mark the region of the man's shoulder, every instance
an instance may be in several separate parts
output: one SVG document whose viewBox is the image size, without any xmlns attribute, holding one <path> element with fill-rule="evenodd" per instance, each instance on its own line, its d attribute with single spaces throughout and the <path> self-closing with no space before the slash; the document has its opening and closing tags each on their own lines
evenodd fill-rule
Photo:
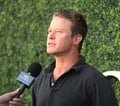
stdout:
<svg viewBox="0 0 120 106">
<path fill-rule="evenodd" d="M 101 73 L 103 72 L 101 72 L 96 68 L 89 64 L 85 63 L 85 64 L 82 69 L 81 71 L 81 75 L 82 73 L 83 75 L 86 79 L 93 80 L 97 80 L 106 79 L 104 75 Z"/>
</svg>

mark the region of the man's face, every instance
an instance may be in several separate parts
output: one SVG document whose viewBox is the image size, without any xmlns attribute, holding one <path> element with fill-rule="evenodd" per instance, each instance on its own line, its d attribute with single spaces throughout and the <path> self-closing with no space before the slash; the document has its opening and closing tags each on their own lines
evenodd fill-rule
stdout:
<svg viewBox="0 0 120 106">
<path fill-rule="evenodd" d="M 71 35 L 72 33 L 70 28 L 71 26 L 71 22 L 69 20 L 62 18 L 56 16 L 56 17 L 53 18 L 51 22 L 48 30 L 47 43 L 47 53 L 55 56 L 63 55 L 69 53 L 72 47 L 73 43 L 73 38 L 72 40 Z"/>
</svg>

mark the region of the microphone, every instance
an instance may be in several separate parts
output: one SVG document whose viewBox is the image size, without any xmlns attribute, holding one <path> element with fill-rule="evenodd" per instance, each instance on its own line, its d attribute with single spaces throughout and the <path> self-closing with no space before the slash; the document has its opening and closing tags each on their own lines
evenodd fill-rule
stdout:
<svg viewBox="0 0 120 106">
<path fill-rule="evenodd" d="M 20 96 L 25 90 L 27 87 L 29 89 L 33 83 L 35 79 L 40 73 L 42 69 L 42 67 L 39 63 L 35 62 L 33 62 L 29 67 L 27 72 L 29 73 L 26 73 L 22 71 L 18 76 L 17 79 L 20 83 L 22 83 L 21 87 L 20 85 L 20 89 L 17 95 L 16 94 L 14 98 L 19 98 Z"/>
</svg>

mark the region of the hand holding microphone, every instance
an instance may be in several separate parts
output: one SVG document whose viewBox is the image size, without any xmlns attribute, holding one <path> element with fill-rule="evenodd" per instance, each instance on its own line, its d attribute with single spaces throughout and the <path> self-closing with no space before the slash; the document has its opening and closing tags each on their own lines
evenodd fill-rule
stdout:
<svg viewBox="0 0 120 106">
<path fill-rule="evenodd" d="M 13 91 L 4 94 L 6 94 L 0 95 L 0 106 L 19 106 L 19 105 L 23 98 L 23 95 L 20 95 L 20 98 L 13 98 L 14 95 L 16 95 L 19 92 L 19 89 L 17 89 Z M 11 101 L 11 99 L 13 100 Z M 12 98 L 13 98 L 13 99 Z"/>
<path fill-rule="evenodd" d="M 19 89 L 16 90 L 11 92 L 5 93 L 7 94 L 0 95 L 0 106 L 19 106 L 19 105 L 23 98 L 23 95 L 20 95 L 24 92 L 25 88 L 30 88 L 33 83 L 35 78 L 39 75 L 42 69 L 41 65 L 39 63 L 35 62 L 31 64 L 28 69 L 28 73 L 22 72 L 18 75 L 17 80 L 22 83 L 22 84 Z"/>
<path fill-rule="evenodd" d="M 26 88 L 28 88 L 29 89 L 33 83 L 35 79 L 40 73 L 42 69 L 41 65 L 39 63 L 35 62 L 31 64 L 28 69 L 28 73 L 23 72 L 23 71 L 18 75 L 17 80 L 21 83 L 23 84 L 21 85 L 18 93 L 14 98 L 19 98 L 22 93 L 23 93 Z"/>
</svg>

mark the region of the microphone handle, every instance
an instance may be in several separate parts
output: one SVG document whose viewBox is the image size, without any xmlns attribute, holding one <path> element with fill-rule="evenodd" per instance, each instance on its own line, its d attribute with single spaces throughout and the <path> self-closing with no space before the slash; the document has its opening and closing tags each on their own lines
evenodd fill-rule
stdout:
<svg viewBox="0 0 120 106">
<path fill-rule="evenodd" d="M 20 87 L 18 94 L 17 95 L 16 94 L 14 98 L 19 98 L 21 94 L 25 91 L 26 85 L 22 84 Z"/>
</svg>

